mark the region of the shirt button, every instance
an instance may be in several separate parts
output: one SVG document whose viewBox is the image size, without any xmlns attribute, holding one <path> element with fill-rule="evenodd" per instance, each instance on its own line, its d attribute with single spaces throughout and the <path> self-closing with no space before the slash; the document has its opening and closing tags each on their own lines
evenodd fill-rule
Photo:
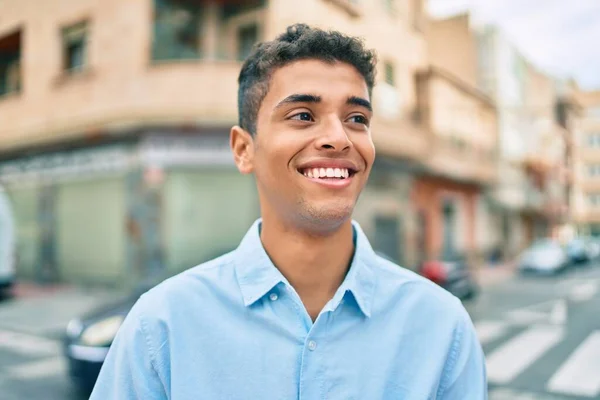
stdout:
<svg viewBox="0 0 600 400">
<path fill-rule="evenodd" d="M 310 342 L 309 340 L 308 347 L 310 351 L 314 351 L 316 349 L 317 345 L 317 343 L 316 342 L 311 340 Z"/>
<path fill-rule="evenodd" d="M 278 299 L 278 295 L 275 293 L 271 293 L 269 297 L 271 301 L 276 301 Z"/>
</svg>

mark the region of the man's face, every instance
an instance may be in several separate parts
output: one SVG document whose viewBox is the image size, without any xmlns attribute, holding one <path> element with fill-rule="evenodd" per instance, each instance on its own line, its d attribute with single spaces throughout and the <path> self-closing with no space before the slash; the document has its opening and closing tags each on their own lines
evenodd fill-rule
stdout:
<svg viewBox="0 0 600 400">
<path fill-rule="evenodd" d="M 357 70 L 350 65 L 342 63 L 329 64 L 316 60 L 302 60 L 287 65 L 275 71 L 270 81 L 269 90 L 260 107 L 257 120 L 257 132 L 251 143 L 252 149 L 249 163 L 255 174 L 263 213 L 275 213 L 280 218 L 298 223 L 334 228 L 338 226 L 350 217 L 358 197 L 366 182 L 374 160 L 375 152 L 369 127 L 372 114 L 366 82 Z"/>
</svg>

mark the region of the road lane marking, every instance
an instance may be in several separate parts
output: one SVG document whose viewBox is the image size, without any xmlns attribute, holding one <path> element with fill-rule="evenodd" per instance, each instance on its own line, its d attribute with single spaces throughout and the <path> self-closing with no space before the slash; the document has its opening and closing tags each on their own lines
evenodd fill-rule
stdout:
<svg viewBox="0 0 600 400">
<path fill-rule="evenodd" d="M 496 339 L 504 334 L 507 330 L 507 324 L 501 321 L 483 320 L 484 321 L 479 321 L 474 324 L 476 330 L 477 336 L 479 340 L 482 345 L 486 344 Z"/>
<path fill-rule="evenodd" d="M 595 331 L 583 341 L 568 359 L 552 377 L 547 386 L 549 391 L 572 395 L 595 397 L 600 394 L 600 331 Z"/>
<path fill-rule="evenodd" d="M 526 330 L 495 350 L 487 359 L 487 363 L 488 378 L 490 382 L 501 384 L 508 383 L 521 373 L 539 358 L 548 350 L 562 340 L 564 336 L 564 332 L 562 328 L 558 326 L 537 326 Z"/>
</svg>

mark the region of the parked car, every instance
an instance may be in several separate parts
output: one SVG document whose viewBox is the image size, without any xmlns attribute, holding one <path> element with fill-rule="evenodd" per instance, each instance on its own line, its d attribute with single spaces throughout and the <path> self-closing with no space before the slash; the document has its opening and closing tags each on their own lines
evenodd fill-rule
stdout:
<svg viewBox="0 0 600 400">
<path fill-rule="evenodd" d="M 586 237 L 582 239 L 585 241 L 588 255 L 590 261 L 594 261 L 600 258 L 600 242 L 597 238 L 591 237 Z"/>
<path fill-rule="evenodd" d="M 584 239 L 576 238 L 569 241 L 566 246 L 566 252 L 568 257 L 571 262 L 577 264 L 586 262 L 590 260 L 590 249 L 588 243 Z"/>
<path fill-rule="evenodd" d="M 68 325 L 64 337 L 64 354 L 67 360 L 69 375 L 75 385 L 85 393 L 91 392 L 99 375 L 100 370 L 119 328 L 127 315 L 140 296 L 151 288 L 145 286 L 140 288 L 130 295 L 81 317 L 71 320 Z"/>
<path fill-rule="evenodd" d="M 71 320 L 67 325 L 63 340 L 63 350 L 68 366 L 68 373 L 72 381 L 82 392 L 87 393 L 91 392 L 96 382 L 102 366 L 119 328 L 134 305 L 141 296 L 158 284 L 171 276 L 170 272 L 156 274 L 139 283 L 132 293 L 112 303 L 94 310 L 89 313 Z M 217 251 L 206 259 L 211 259 L 231 251 L 230 247 L 221 251 Z"/>
<path fill-rule="evenodd" d="M 430 260 L 422 263 L 420 270 L 421 275 L 427 278 L 453 294 L 457 297 L 462 300 L 473 298 L 478 293 L 478 288 L 473 278 L 465 257 L 458 255 L 454 256 L 449 256 L 439 260 Z"/>
<path fill-rule="evenodd" d="M 0 298 L 8 296 L 15 280 L 15 262 L 16 250 L 15 227 L 13 212 L 9 198 L 4 190 L 0 185 Z"/>
<path fill-rule="evenodd" d="M 563 271 L 568 265 L 570 261 L 565 250 L 558 242 L 552 239 L 543 239 L 537 241 L 529 248 L 522 253 L 518 264 L 519 270 L 523 273 L 527 273 L 554 274 Z"/>
</svg>

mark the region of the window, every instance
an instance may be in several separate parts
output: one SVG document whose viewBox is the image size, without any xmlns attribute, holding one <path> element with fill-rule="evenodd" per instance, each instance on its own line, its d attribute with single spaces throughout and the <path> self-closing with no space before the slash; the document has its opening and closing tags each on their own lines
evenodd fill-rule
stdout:
<svg viewBox="0 0 600 400">
<path fill-rule="evenodd" d="M 196 59 L 200 57 L 202 52 L 201 43 L 201 38 L 202 2 L 191 0 L 154 0 L 154 19 L 152 51 L 152 60 L 169 60 Z"/>
<path fill-rule="evenodd" d="M 595 177 L 600 176 L 600 164 L 591 164 L 589 165 L 588 166 L 588 175 L 591 177 Z"/>
<path fill-rule="evenodd" d="M 593 107 L 587 108 L 585 112 L 587 117 L 594 118 L 600 118 L 600 106 L 595 106 L 597 107 Z"/>
<path fill-rule="evenodd" d="M 396 1 L 394 0 L 383 0 L 384 2 L 384 6 L 387 13 L 391 15 L 395 15 L 397 11 L 396 8 Z"/>
<path fill-rule="evenodd" d="M 81 72 L 87 66 L 87 53 L 88 31 L 88 26 L 87 22 L 83 22 L 66 27 L 62 29 L 63 55 L 63 69 L 71 73 Z"/>
<path fill-rule="evenodd" d="M 247 26 L 241 27 L 238 31 L 238 60 L 245 60 L 250 54 L 254 45 L 258 42 L 258 26 L 255 24 Z"/>
<path fill-rule="evenodd" d="M 0 38 L 0 96 L 20 92 L 21 88 L 21 61 L 21 32 L 19 31 L 4 37 Z"/>
<path fill-rule="evenodd" d="M 395 79 L 394 68 L 393 64 L 389 62 L 385 62 L 384 68 L 385 74 L 385 82 L 391 86 L 395 86 Z"/>
<path fill-rule="evenodd" d="M 600 206 L 600 193 L 590 193 L 592 194 L 588 194 L 588 200 L 589 204 L 595 207 L 596 207 Z"/>
<path fill-rule="evenodd" d="M 264 7 L 266 4 L 266 0 L 244 0 L 242 1 L 227 1 L 222 3 L 224 3 L 221 9 L 221 15 L 222 19 L 227 19 L 244 13 L 258 8 Z"/>
<path fill-rule="evenodd" d="M 600 133 L 592 133 L 587 136 L 587 143 L 588 147 L 595 148 L 600 148 Z"/>
</svg>

